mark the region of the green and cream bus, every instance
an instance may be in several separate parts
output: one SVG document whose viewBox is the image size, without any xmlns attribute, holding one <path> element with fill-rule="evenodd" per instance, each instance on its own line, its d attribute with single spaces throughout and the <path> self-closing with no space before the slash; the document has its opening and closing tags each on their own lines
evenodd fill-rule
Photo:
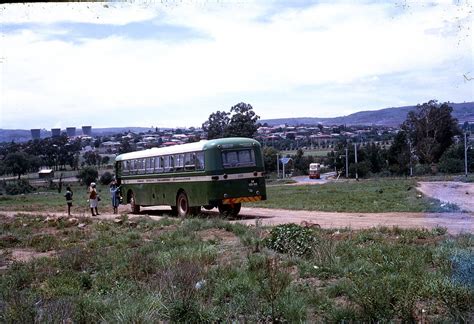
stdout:
<svg viewBox="0 0 474 324">
<path fill-rule="evenodd" d="M 260 144 L 256 140 L 245 138 L 223 138 L 167 147 L 150 149 L 122 154 L 116 157 L 115 170 L 117 182 L 120 186 L 123 197 L 123 203 L 130 203 L 133 213 L 138 213 L 141 206 L 170 205 L 174 213 L 182 217 L 200 212 L 201 206 L 207 209 L 218 208 L 220 213 L 227 215 L 238 215 L 242 202 L 252 202 L 266 199 L 266 193 L 263 158 Z"/>
</svg>

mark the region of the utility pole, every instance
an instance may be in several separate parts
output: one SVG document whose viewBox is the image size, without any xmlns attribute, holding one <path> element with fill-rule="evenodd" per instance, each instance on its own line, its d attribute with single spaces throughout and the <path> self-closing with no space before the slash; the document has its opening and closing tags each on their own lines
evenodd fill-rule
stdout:
<svg viewBox="0 0 474 324">
<path fill-rule="evenodd" d="M 345 170 L 346 174 L 346 179 L 350 178 L 349 177 L 348 168 L 349 163 L 348 165 L 348 149 L 346 146 L 345 151 L 345 157 L 346 161 L 345 161 L 346 166 Z"/>
<path fill-rule="evenodd" d="M 465 163 L 465 175 L 466 179 L 468 175 L 467 158 L 467 152 L 468 148 L 467 143 L 467 131 L 465 131 L 464 136 L 464 147 L 465 153 L 464 151 L 465 155 L 464 153 L 465 161 L 464 161 Z"/>
<path fill-rule="evenodd" d="M 357 181 L 358 181 L 358 168 L 357 153 L 357 143 L 354 143 L 355 155 L 355 164 L 356 172 L 355 176 Z"/>
<path fill-rule="evenodd" d="M 411 140 L 408 140 L 409 144 L 409 152 L 410 162 L 409 160 L 410 166 L 410 177 L 414 176 L 413 175 L 412 157 L 412 145 Z"/>
<path fill-rule="evenodd" d="M 279 154 L 278 152 L 276 156 L 277 160 L 277 180 L 280 176 L 279 169 Z"/>
</svg>

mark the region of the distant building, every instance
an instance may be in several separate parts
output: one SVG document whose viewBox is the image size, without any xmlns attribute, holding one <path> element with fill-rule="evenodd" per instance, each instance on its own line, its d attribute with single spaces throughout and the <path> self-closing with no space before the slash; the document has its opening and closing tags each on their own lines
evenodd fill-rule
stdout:
<svg viewBox="0 0 474 324">
<path fill-rule="evenodd" d="M 83 135 L 92 136 L 92 127 L 90 126 L 82 126 L 82 131 Z"/>
<path fill-rule="evenodd" d="M 53 128 L 52 130 L 51 128 L 52 137 L 59 137 L 61 133 L 61 129 L 59 128 Z"/>
<path fill-rule="evenodd" d="M 76 136 L 76 127 L 67 127 L 66 129 L 67 135 L 68 137 L 72 137 Z"/>
<path fill-rule="evenodd" d="M 54 178 L 54 171 L 51 169 L 43 169 L 38 172 L 38 175 L 40 179 L 50 179 Z"/>
<path fill-rule="evenodd" d="M 42 138 L 41 137 L 41 130 L 39 129 L 31 129 L 31 135 L 33 140 L 38 139 Z"/>
</svg>

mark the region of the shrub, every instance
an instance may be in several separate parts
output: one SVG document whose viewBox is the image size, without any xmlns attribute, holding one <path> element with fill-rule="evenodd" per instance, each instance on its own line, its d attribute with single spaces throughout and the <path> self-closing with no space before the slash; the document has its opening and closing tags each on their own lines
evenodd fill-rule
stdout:
<svg viewBox="0 0 474 324">
<path fill-rule="evenodd" d="M 24 179 L 20 179 L 12 183 L 8 183 L 5 187 L 5 190 L 7 194 L 12 195 L 24 194 L 33 192 L 36 188 L 32 187 L 28 181 Z"/>
<path fill-rule="evenodd" d="M 107 171 L 101 175 L 100 180 L 99 180 L 102 185 L 108 185 L 114 180 L 114 176 L 109 172 Z"/>
<path fill-rule="evenodd" d="M 464 169 L 464 162 L 465 161 L 454 158 L 444 158 L 440 161 L 439 166 L 439 170 L 444 173 L 459 173 L 463 171 Z"/>
<path fill-rule="evenodd" d="M 313 248 L 317 241 L 316 237 L 313 229 L 302 227 L 295 224 L 283 224 L 285 225 L 280 225 L 272 229 L 269 236 L 265 239 L 264 244 L 269 248 L 281 253 L 288 253 L 292 255 L 302 256 L 311 254 L 313 252 Z"/>
<path fill-rule="evenodd" d="M 98 177 L 98 171 L 94 168 L 90 167 L 86 167 L 79 171 L 77 177 L 80 181 L 88 186 L 93 182 L 95 182 Z"/>
</svg>

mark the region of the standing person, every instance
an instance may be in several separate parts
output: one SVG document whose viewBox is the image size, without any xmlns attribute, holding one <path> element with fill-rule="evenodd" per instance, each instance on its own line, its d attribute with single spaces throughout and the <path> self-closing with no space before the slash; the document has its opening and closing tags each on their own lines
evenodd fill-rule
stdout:
<svg viewBox="0 0 474 324">
<path fill-rule="evenodd" d="M 113 181 L 110 187 L 111 197 L 112 201 L 113 213 L 116 214 L 118 213 L 118 207 L 120 203 L 120 186 L 117 186 L 115 181 Z"/>
<path fill-rule="evenodd" d="M 92 217 L 93 216 L 99 215 L 98 210 L 98 196 L 96 188 L 96 185 L 93 181 L 90 186 L 89 193 L 89 200 Z M 95 209 L 95 214 L 94 212 Z"/>
<path fill-rule="evenodd" d="M 70 187 L 71 186 L 67 186 L 67 190 L 65 196 L 68 208 L 68 216 L 71 216 L 71 212 L 73 192 Z"/>
</svg>

